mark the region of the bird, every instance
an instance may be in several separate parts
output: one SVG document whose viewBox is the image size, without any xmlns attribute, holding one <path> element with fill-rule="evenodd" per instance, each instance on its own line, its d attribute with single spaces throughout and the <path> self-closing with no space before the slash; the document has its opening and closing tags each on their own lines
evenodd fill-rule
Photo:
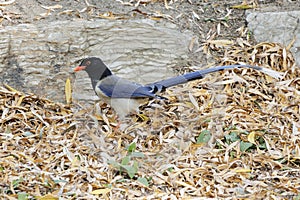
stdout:
<svg viewBox="0 0 300 200">
<path fill-rule="evenodd" d="M 173 77 L 159 81 L 151 83 L 145 85 L 130 81 L 113 74 L 111 70 L 107 67 L 101 59 L 97 57 L 90 57 L 83 59 L 80 65 L 74 68 L 74 72 L 82 71 L 86 71 L 91 80 L 92 86 L 97 96 L 99 96 L 102 100 L 110 105 L 116 112 L 121 119 L 124 119 L 130 112 L 138 112 L 139 106 L 149 99 L 159 99 L 163 100 L 168 98 L 158 95 L 168 88 L 173 86 L 195 80 L 204 78 L 205 75 L 216 72 L 222 71 L 226 69 L 245 68 L 251 68 L 262 72 L 277 79 L 282 78 L 282 74 L 281 73 L 270 69 L 252 65 L 242 64 L 219 66 L 200 70 Z"/>
</svg>

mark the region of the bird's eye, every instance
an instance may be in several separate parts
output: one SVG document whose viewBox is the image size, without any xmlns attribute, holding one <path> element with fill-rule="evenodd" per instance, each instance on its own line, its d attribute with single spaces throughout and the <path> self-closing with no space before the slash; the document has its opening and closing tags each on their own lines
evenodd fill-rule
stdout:
<svg viewBox="0 0 300 200">
<path fill-rule="evenodd" d="M 90 65 L 91 63 L 91 61 L 87 61 L 86 64 L 86 65 Z"/>
</svg>

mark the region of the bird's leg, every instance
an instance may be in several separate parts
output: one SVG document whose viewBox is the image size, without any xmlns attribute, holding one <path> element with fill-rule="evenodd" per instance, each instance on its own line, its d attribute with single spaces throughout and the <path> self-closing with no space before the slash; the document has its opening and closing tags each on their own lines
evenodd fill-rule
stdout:
<svg viewBox="0 0 300 200">
<path fill-rule="evenodd" d="M 115 115 L 114 115 L 113 119 L 115 123 L 114 123 L 113 127 L 114 126 L 113 128 L 114 132 L 120 132 L 121 122 L 121 121 L 118 116 L 117 114 Z"/>
<path fill-rule="evenodd" d="M 94 106 L 95 107 L 93 116 L 99 121 L 103 121 L 106 125 L 107 124 L 111 132 L 115 132 L 119 131 L 120 125 L 120 120 L 119 120 L 117 115 L 115 115 L 112 111 L 111 113 L 111 108 L 108 108 L 110 109 L 103 112 L 104 106 L 105 108 L 107 107 L 106 103 L 105 103 L 101 105 L 100 106 L 101 102 L 97 102 Z"/>
</svg>

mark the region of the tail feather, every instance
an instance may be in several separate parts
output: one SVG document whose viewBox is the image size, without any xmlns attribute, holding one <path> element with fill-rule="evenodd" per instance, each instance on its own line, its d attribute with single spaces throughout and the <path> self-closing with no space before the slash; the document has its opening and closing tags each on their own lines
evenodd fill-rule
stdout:
<svg viewBox="0 0 300 200">
<path fill-rule="evenodd" d="M 200 70 L 175 77 L 174 77 L 160 81 L 150 84 L 146 85 L 148 86 L 152 88 L 153 88 L 153 93 L 160 92 L 166 89 L 166 88 L 180 84 L 186 83 L 186 82 L 198 79 L 202 79 L 205 75 L 227 69 L 244 68 L 249 68 L 257 70 L 262 72 L 274 78 L 278 79 L 282 78 L 282 73 L 269 69 L 257 66 L 247 65 L 229 65 L 225 66 L 219 66 L 211 68 Z"/>
</svg>

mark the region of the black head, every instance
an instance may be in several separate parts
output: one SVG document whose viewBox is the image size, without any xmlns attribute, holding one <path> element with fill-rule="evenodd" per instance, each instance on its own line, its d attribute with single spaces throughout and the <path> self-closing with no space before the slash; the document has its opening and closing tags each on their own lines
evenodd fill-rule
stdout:
<svg viewBox="0 0 300 200">
<path fill-rule="evenodd" d="M 90 58 L 83 59 L 83 60 L 80 65 L 75 68 L 74 70 L 75 72 L 85 70 L 88 74 L 91 79 L 94 90 L 98 81 L 101 80 L 106 77 L 112 75 L 112 73 L 108 68 L 103 62 L 100 58 L 94 57 L 88 57 Z"/>
</svg>

